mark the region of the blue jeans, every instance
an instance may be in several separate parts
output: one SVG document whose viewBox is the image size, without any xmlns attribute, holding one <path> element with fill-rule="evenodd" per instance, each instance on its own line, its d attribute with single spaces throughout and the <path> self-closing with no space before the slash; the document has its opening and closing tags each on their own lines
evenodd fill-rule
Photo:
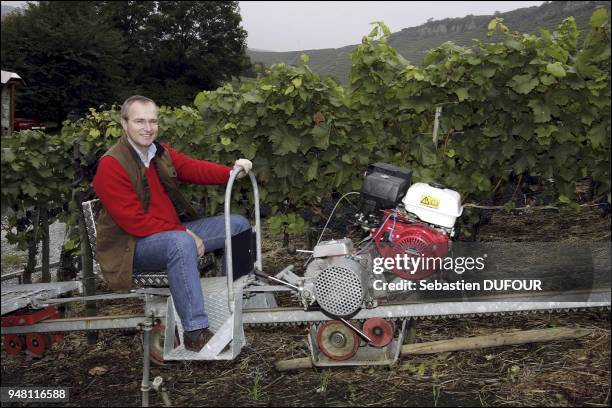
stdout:
<svg viewBox="0 0 612 408">
<path fill-rule="evenodd" d="M 145 272 L 167 270 L 169 284 L 175 307 L 183 325 L 184 330 L 190 331 L 208 327 L 208 317 L 205 311 L 199 271 L 197 249 L 194 239 L 185 231 L 166 231 L 138 239 L 136 245 L 134 260 L 134 274 Z M 225 225 L 223 216 L 215 216 L 188 222 L 182 224 L 203 239 L 206 253 L 225 247 Z M 232 214 L 230 218 L 233 237 L 251 227 L 250 222 L 243 216 Z"/>
</svg>

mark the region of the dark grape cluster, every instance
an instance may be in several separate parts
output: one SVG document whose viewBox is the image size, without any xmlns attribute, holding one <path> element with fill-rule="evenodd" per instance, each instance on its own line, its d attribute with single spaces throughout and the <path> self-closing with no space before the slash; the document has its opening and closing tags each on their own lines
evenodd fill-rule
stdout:
<svg viewBox="0 0 612 408">
<path fill-rule="evenodd" d="M 91 153 L 85 156 L 84 161 L 86 164 L 83 169 L 84 177 L 89 181 L 93 181 L 97 168 L 99 162 L 98 157 L 95 153 Z"/>
<path fill-rule="evenodd" d="M 21 218 L 17 218 L 16 225 L 17 232 L 23 232 L 27 231 L 28 227 L 32 224 L 31 220 L 27 217 L 19 217 Z"/>
<path fill-rule="evenodd" d="M 515 207 L 521 207 L 539 205 L 547 205 L 555 202 L 557 195 L 555 188 L 554 183 L 540 176 L 532 176 L 527 170 L 520 175 L 512 174 L 502 189 L 500 189 L 496 195 L 495 203 L 502 205 L 509 201 L 514 197 L 514 203 Z M 483 201 L 482 205 L 494 205 L 492 204 L 485 204 Z"/>
<path fill-rule="evenodd" d="M 75 170 L 75 176 L 73 184 L 76 185 L 83 181 L 92 182 L 96 173 L 98 164 L 99 162 L 99 158 L 96 153 L 91 153 L 85 156 L 84 156 L 82 160 L 77 160 L 73 162 L 73 166 Z"/>
<path fill-rule="evenodd" d="M 28 229 L 32 224 L 32 214 L 33 216 L 32 210 L 26 210 L 24 214 L 22 211 L 17 211 L 15 207 L 12 209 L 16 210 L 17 216 L 16 222 L 16 226 L 17 232 L 24 232 L 28 230 Z"/>
<path fill-rule="evenodd" d="M 47 210 L 47 211 L 49 218 L 52 218 L 57 216 L 63 212 L 65 212 L 64 211 L 63 207 L 54 207 L 56 208 L 51 208 Z"/>
<path fill-rule="evenodd" d="M 326 197 L 322 199 L 320 203 L 320 207 L 322 211 L 322 213 L 328 217 L 336 203 L 337 199 L 333 199 L 333 197 Z"/>
<path fill-rule="evenodd" d="M 348 230 L 348 226 L 354 224 L 354 216 L 356 209 L 346 202 L 344 202 L 339 204 L 334 213 L 327 226 L 327 228 L 337 235 L 346 235 Z M 321 216 L 318 220 L 310 221 L 318 230 L 322 230 L 339 198 L 342 196 L 338 195 L 332 195 L 321 200 L 320 209 Z M 302 211 L 307 215 L 310 215 L 311 219 L 313 219 L 313 209 L 307 208 Z"/>
<path fill-rule="evenodd" d="M 304 207 L 299 213 L 300 217 L 309 223 L 312 223 L 313 217 L 313 212 L 311 208 L 309 207 Z"/>
<path fill-rule="evenodd" d="M 260 217 L 263 219 L 269 217 L 272 213 L 272 208 L 270 204 L 266 203 L 261 203 L 260 206 Z"/>
<path fill-rule="evenodd" d="M 33 216 L 33 210 L 29 209 L 24 212 L 19 210 L 16 205 L 12 207 L 16 214 L 16 218 L 15 225 L 17 232 L 26 232 L 33 224 L 32 220 Z M 66 202 L 61 206 L 47 209 L 47 214 L 49 219 L 53 219 L 62 213 L 69 213 L 69 202 Z"/>
</svg>

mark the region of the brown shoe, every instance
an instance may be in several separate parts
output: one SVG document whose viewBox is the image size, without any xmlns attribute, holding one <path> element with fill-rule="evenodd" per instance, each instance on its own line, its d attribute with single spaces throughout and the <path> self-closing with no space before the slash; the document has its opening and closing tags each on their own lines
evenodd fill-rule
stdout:
<svg viewBox="0 0 612 408">
<path fill-rule="evenodd" d="M 199 352 L 214 335 L 215 334 L 207 328 L 201 329 L 190 332 L 184 331 L 184 343 L 185 349 L 190 351 Z"/>
</svg>

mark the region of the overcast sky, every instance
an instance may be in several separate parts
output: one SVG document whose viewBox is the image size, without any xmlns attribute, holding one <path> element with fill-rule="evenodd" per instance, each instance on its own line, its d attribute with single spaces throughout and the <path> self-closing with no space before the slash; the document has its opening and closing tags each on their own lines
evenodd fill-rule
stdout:
<svg viewBox="0 0 612 408">
<path fill-rule="evenodd" d="M 276 51 L 287 51 L 329 48 L 337 48 L 348 45 L 360 43 L 363 36 L 368 34 L 371 29 L 370 22 L 382 20 L 393 32 L 423 24 L 430 18 L 437 20 L 453 17 L 463 17 L 470 14 L 477 15 L 491 15 L 496 11 L 504 12 L 520 8 L 541 5 L 543 1 L 426 1 L 353 1 L 349 2 L 331 1 L 299 1 L 295 2 L 283 1 L 239 1 L 243 22 L 243 26 L 248 33 L 248 47 L 252 48 Z"/>
<path fill-rule="evenodd" d="M 354 1 L 350 2 L 330 1 L 239 1 L 243 26 L 248 33 L 248 48 L 278 51 L 286 51 L 331 48 L 337 48 L 348 45 L 360 43 L 363 36 L 368 34 L 371 29 L 370 22 L 382 20 L 394 32 L 423 24 L 430 18 L 437 20 L 454 17 L 463 17 L 470 14 L 477 15 L 491 15 L 496 11 L 504 12 L 520 8 L 541 5 L 543 1 L 378 1 Z M 2 1 L 2 4 L 18 5 L 26 2 L 22 1 Z"/>
</svg>

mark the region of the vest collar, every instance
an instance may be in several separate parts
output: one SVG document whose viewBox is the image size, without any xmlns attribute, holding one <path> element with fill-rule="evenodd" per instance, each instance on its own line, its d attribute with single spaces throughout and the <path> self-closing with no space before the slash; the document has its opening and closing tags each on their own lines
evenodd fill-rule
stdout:
<svg viewBox="0 0 612 408">
<path fill-rule="evenodd" d="M 150 165 L 150 163 L 155 156 L 157 151 L 157 147 L 155 143 L 152 143 L 148 148 L 148 153 L 146 158 L 131 139 L 123 132 L 122 138 L 125 144 L 126 141 L 128 145 L 147 169 Z"/>
<path fill-rule="evenodd" d="M 149 162 L 155 157 L 162 157 L 166 150 L 157 140 L 152 143 L 149 149 Z M 135 158 L 138 158 L 144 165 L 144 162 L 140 153 L 133 145 L 129 139 L 124 131 L 122 129 L 122 135 L 119 142 L 123 144 L 130 149 L 130 151 L 134 154 Z M 151 155 L 151 150 L 154 145 L 154 151 Z"/>
</svg>

